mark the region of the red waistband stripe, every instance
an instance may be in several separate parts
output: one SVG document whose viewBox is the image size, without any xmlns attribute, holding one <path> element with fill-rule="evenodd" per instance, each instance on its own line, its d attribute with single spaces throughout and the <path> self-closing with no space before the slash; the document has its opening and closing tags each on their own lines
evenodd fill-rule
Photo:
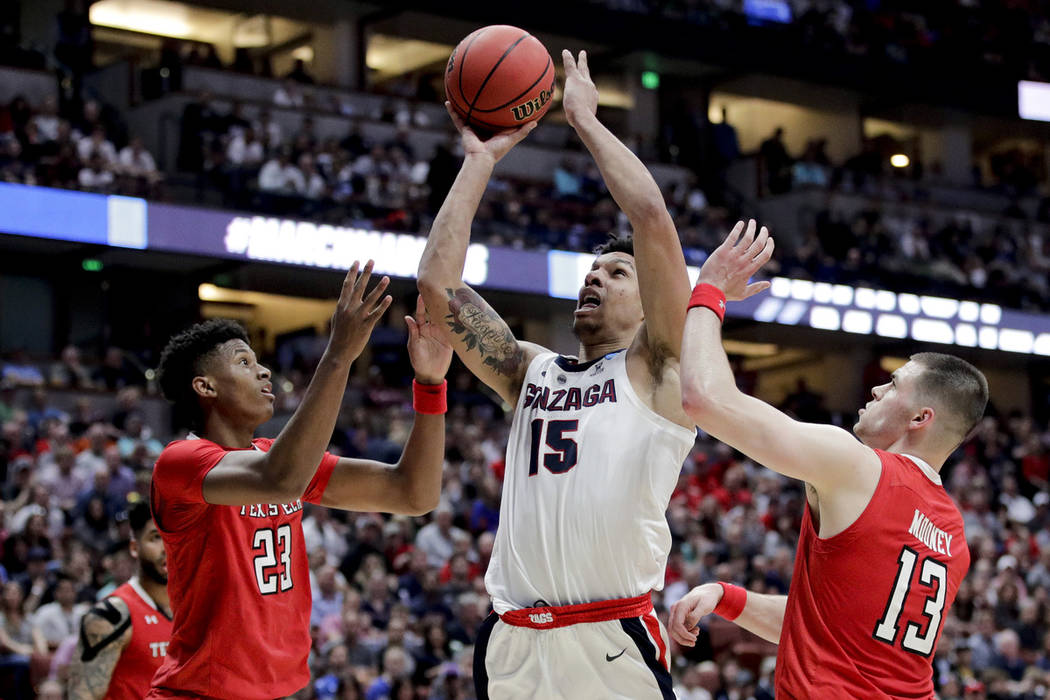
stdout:
<svg viewBox="0 0 1050 700">
<path fill-rule="evenodd" d="M 504 623 L 514 626 L 538 629 L 554 629 L 584 623 L 591 623 L 638 617 L 646 614 L 652 610 L 651 594 L 647 593 L 638 597 L 564 606 L 554 606 L 527 608 L 509 611 L 499 616 Z"/>
</svg>

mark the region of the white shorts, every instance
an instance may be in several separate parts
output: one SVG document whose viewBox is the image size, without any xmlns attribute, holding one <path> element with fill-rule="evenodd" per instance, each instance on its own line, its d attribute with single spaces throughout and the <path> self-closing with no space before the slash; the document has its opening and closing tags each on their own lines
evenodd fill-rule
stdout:
<svg viewBox="0 0 1050 700">
<path fill-rule="evenodd" d="M 636 598 L 562 607 L 543 607 L 512 611 L 501 617 L 493 613 L 482 624 L 474 651 L 474 678 L 477 700 L 611 700 L 674 700 L 669 665 L 668 638 L 652 607 L 650 595 Z"/>
</svg>

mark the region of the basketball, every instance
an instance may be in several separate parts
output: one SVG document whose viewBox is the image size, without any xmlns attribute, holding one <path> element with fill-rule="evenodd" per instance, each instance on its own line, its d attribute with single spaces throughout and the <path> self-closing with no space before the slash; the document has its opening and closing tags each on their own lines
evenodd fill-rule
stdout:
<svg viewBox="0 0 1050 700">
<path fill-rule="evenodd" d="M 492 132 L 514 128 L 540 118 L 550 108 L 556 80 L 553 60 L 542 43 L 523 29 L 506 25 L 490 25 L 477 30 L 462 40 L 450 56 L 445 73 L 445 88 L 448 101 L 469 126 L 481 131 Z"/>
</svg>

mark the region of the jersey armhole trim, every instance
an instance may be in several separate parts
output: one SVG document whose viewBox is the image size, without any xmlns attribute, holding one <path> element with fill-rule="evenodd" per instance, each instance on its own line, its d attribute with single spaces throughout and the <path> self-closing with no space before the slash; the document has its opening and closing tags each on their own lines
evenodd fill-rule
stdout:
<svg viewBox="0 0 1050 700">
<path fill-rule="evenodd" d="M 874 510 L 873 505 L 882 492 L 891 486 L 891 477 L 887 472 L 886 465 L 882 457 L 883 453 L 878 450 L 872 450 L 878 460 L 880 471 L 879 479 L 865 507 L 852 523 L 840 532 L 828 538 L 821 538 L 814 527 L 813 549 L 819 553 L 831 552 L 851 542 L 863 533 L 869 519 L 873 517 Z M 810 515 L 810 527 L 815 526 L 811 515 Z M 808 498 L 804 507 L 809 508 Z"/>
</svg>

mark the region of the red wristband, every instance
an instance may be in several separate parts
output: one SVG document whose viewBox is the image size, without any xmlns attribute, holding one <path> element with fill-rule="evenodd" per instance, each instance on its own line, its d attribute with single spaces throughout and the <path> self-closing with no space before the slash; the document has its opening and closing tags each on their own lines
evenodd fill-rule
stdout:
<svg viewBox="0 0 1050 700">
<path fill-rule="evenodd" d="M 721 323 L 724 319 L 726 304 L 726 298 L 724 293 L 717 287 L 713 285 L 705 283 L 700 283 L 694 289 L 691 295 L 688 308 L 701 307 L 707 308 L 713 311 L 718 317 Z"/>
<path fill-rule="evenodd" d="M 735 620 L 741 613 L 746 606 L 747 598 L 747 591 L 742 587 L 722 582 L 717 582 L 723 588 L 723 595 L 713 612 L 730 621 Z"/>
<path fill-rule="evenodd" d="M 443 414 L 447 412 L 447 379 L 436 385 L 426 385 L 413 380 L 413 408 L 417 413 L 431 415 Z"/>
</svg>

